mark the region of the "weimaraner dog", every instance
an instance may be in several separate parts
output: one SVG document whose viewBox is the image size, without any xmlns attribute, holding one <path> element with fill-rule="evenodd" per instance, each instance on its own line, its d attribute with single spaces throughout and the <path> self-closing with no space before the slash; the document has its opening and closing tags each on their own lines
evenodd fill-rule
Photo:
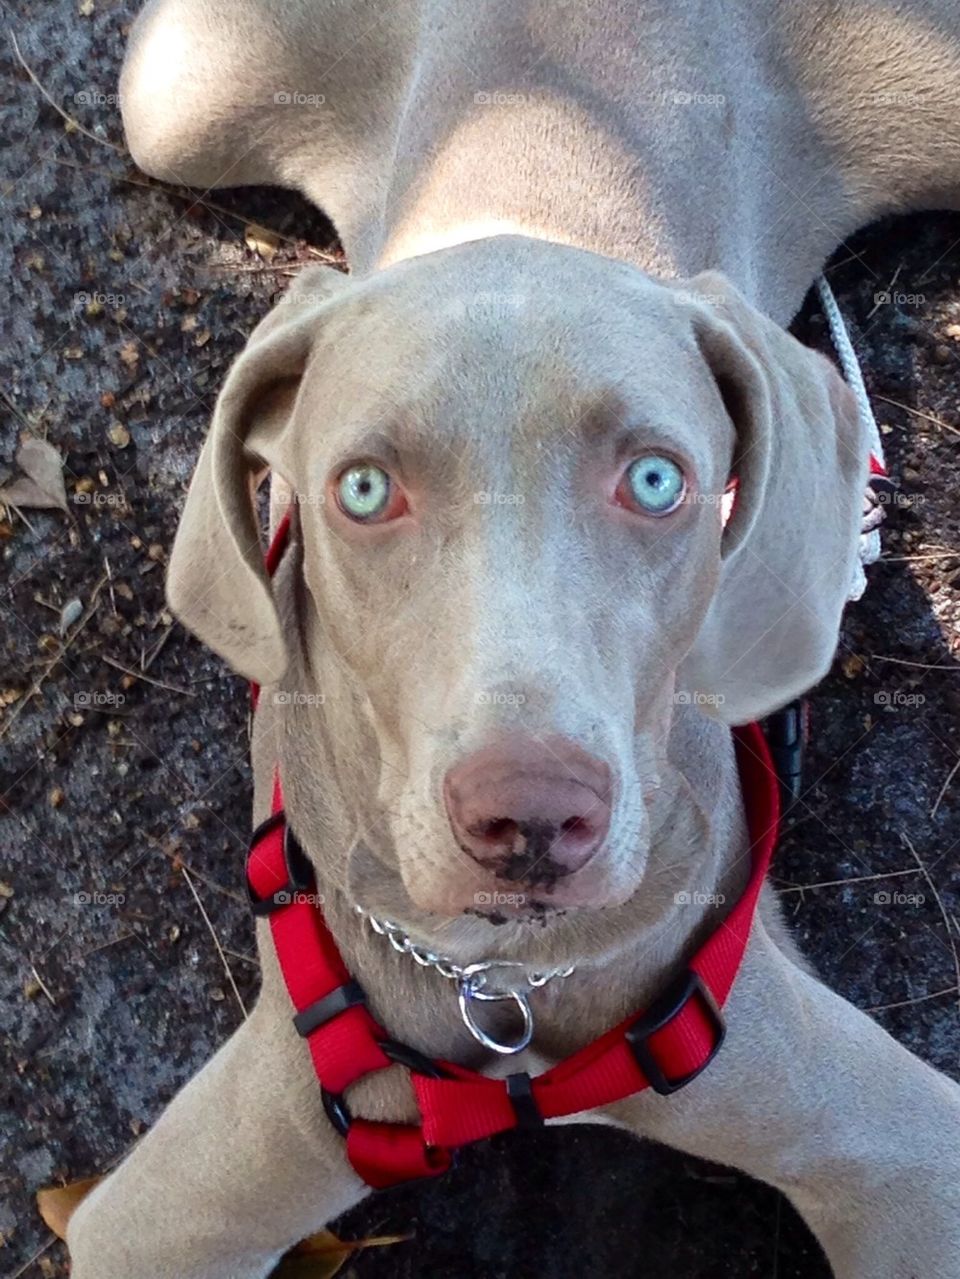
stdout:
<svg viewBox="0 0 960 1279">
<path fill-rule="evenodd" d="M 184 624 L 263 690 L 254 723 L 255 820 L 267 818 L 279 776 L 288 824 L 315 873 L 325 920 L 378 1025 L 431 1059 L 523 1081 L 501 1094 L 530 1119 L 529 1073 L 553 1065 L 654 1000 L 743 895 L 752 837 L 730 728 L 769 714 L 812 685 L 829 667 L 855 558 L 868 449 L 852 395 L 833 367 L 784 331 L 815 275 L 846 234 L 887 211 L 960 205 L 960 7 L 938 0 L 153 0 L 134 26 L 121 89 L 128 144 L 146 172 L 203 188 L 261 182 L 301 189 L 333 218 L 353 271 L 307 270 L 257 329 L 225 382 L 169 564 L 169 600 Z M 949 1279 L 960 1275 L 960 1090 L 819 982 L 797 957 L 766 888 L 725 1008 L 726 1040 L 707 1068 L 675 1093 L 653 1087 L 585 1114 L 739 1169 L 783 1190 L 818 1237 L 839 1279 Z M 296 1030 L 272 913 L 257 924 L 264 985 L 256 1010 L 121 1165 L 76 1211 L 69 1230 L 74 1279 L 249 1279 L 267 1275 L 285 1249 L 359 1201 L 368 1190 L 327 1112 L 304 1032 Z M 349 1112 L 367 1121 L 417 1121 L 422 1072 L 394 1064 L 349 1088 Z M 288 541 L 274 575 L 266 573 L 250 491 L 265 470 L 273 474 L 273 520 L 289 512 Z M 535 1014 L 532 1045 L 506 1057 L 517 1019 Z M 460 969 L 493 961 L 489 985 L 466 989 Z"/>
</svg>

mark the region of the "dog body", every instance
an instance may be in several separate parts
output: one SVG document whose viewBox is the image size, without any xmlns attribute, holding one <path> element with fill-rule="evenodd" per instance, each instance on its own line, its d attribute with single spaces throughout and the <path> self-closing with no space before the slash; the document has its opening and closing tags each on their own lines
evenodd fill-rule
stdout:
<svg viewBox="0 0 960 1279">
<path fill-rule="evenodd" d="M 204 187 L 266 182 L 302 188 L 337 224 L 354 274 L 308 270 L 258 328 L 227 380 L 187 503 L 169 573 L 170 602 L 183 621 L 264 690 L 254 729 L 255 819 L 266 817 L 277 767 L 290 820 L 316 868 L 328 923 L 379 1020 L 422 1052 L 497 1071 L 460 1022 L 450 987 L 361 928 L 354 905 L 390 919 L 461 964 L 493 958 L 577 970 L 535 994 L 536 1041 L 509 1069 L 535 1069 L 572 1051 L 651 999 L 744 887 L 747 835 L 729 727 L 771 711 L 811 685 L 829 666 L 856 549 L 866 445 L 852 397 L 832 368 L 783 332 L 822 263 L 850 231 L 885 211 L 959 203 L 960 18 L 947 3 L 754 3 L 705 4 L 278 0 L 155 0 L 134 28 L 121 94 L 133 156 L 151 173 Z M 596 1117 L 748 1172 L 784 1190 L 819 1237 L 839 1279 L 960 1276 L 960 1091 L 811 976 L 797 959 L 768 892 L 728 1005 L 728 1041 L 704 1075 L 669 1099 L 646 1092 Z M 291 1012 L 266 925 L 259 925 L 264 991 L 253 1014 L 122 1165 L 75 1213 L 69 1236 L 75 1279 L 260 1279 L 289 1247 L 365 1194 L 321 1108 L 319 1088 Z M 672 459 L 686 483 L 683 507 L 650 519 L 622 489 L 624 467 L 634 458 Z M 292 511 L 292 543 L 272 581 L 265 578 L 248 485 L 265 465 L 274 475 L 274 515 Z M 342 508 L 342 477 L 372 458 L 399 504 L 389 519 L 351 520 Z M 351 1090 L 350 1107 L 371 1118 L 417 1119 L 406 1078 L 393 1069 Z M 542 857 L 520 855 L 535 816 L 552 831 Z M 728 521 L 721 499 L 734 474 L 738 505 Z M 512 894 L 504 913 L 476 908 Z"/>
</svg>

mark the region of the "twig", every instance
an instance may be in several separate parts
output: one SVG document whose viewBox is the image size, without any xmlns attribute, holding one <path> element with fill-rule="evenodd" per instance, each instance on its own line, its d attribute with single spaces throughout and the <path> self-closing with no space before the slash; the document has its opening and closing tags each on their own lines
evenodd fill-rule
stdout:
<svg viewBox="0 0 960 1279">
<path fill-rule="evenodd" d="M 907 413 L 929 422 L 952 434 L 960 436 L 960 430 L 948 424 L 934 416 L 890 398 L 879 394 L 874 394 L 873 398 L 898 408 Z"/>
<path fill-rule="evenodd" d="M 881 654 L 871 653 L 871 658 L 922 670 L 946 670 L 956 672 L 960 671 L 960 664 L 933 664 L 917 662 Z"/>
<path fill-rule="evenodd" d="M 799 892 L 830 887 L 874 882 L 891 878 L 918 874 L 917 870 L 913 868 L 908 868 L 901 870 L 868 876 L 852 877 L 801 885 L 794 885 L 774 890 L 779 893 Z"/>
<path fill-rule="evenodd" d="M 58 1242 L 56 1235 L 51 1235 L 47 1242 L 16 1271 L 10 1277 L 10 1279 L 20 1279 Z"/>
<path fill-rule="evenodd" d="M 164 647 L 177 623 L 172 623 L 167 628 L 149 655 L 143 660 L 141 664 L 144 671 L 150 670 L 149 669 Z"/>
<path fill-rule="evenodd" d="M 193 192 L 156 180 L 149 180 L 128 175 L 106 173 L 110 180 L 150 190 L 159 191 L 228 218 L 245 227 L 251 224 L 251 219 L 240 215 L 225 207 L 207 200 Z M 256 224 L 287 244 L 299 247 L 304 246 L 313 257 L 334 266 L 343 267 L 343 258 L 325 252 L 295 237 L 290 236 L 262 223 Z M 103 172 L 93 166 L 75 163 L 62 157 L 53 156 L 53 162 L 80 171 L 98 173 Z"/>
<path fill-rule="evenodd" d="M 951 987 L 943 990 L 931 993 L 911 999 L 882 1005 L 870 1006 L 862 1010 L 871 1013 L 891 1010 L 911 1006 L 948 995 L 958 993 L 958 987 Z"/>
<path fill-rule="evenodd" d="M 884 292 L 889 297 L 897 280 L 901 273 L 903 265 L 902 260 L 886 288 L 882 293 L 877 296 L 882 300 L 877 300 L 874 306 L 865 318 L 868 322 L 884 302 L 882 299 Z"/>
<path fill-rule="evenodd" d="M 121 154 L 127 154 L 126 149 L 98 136 L 88 130 L 77 120 L 62 109 L 43 85 L 24 58 L 19 47 L 15 34 L 11 30 L 9 34 L 14 50 L 15 56 L 37 89 L 53 109 L 73 128 L 91 140 Z"/>
<path fill-rule="evenodd" d="M 952 549 L 946 549 L 921 555 L 903 556 L 881 555 L 881 561 L 885 563 L 900 562 L 922 562 L 954 557 L 960 557 L 960 550 Z"/>
<path fill-rule="evenodd" d="M 960 768 L 960 757 L 957 762 L 953 767 L 947 777 L 942 786 L 930 813 L 931 818 L 935 816 L 950 784 Z"/>
<path fill-rule="evenodd" d="M 103 562 L 109 583 L 109 591 L 112 611 L 115 617 L 118 616 L 118 612 L 116 602 L 113 584 L 112 572 L 110 562 L 108 556 L 103 556 Z"/>
<path fill-rule="evenodd" d="M 189 690 L 154 678 L 130 668 L 109 656 L 103 654 L 102 659 L 105 663 L 131 677 L 149 684 L 155 687 L 193 698 L 196 694 Z"/>
<path fill-rule="evenodd" d="M 180 868 L 214 942 L 235 997 L 245 1020 L 248 1014 L 238 989 L 225 954 L 213 925 L 197 892 L 190 875 L 185 866 L 181 863 Z"/>
<path fill-rule="evenodd" d="M 87 624 L 96 609 L 99 595 L 108 579 L 105 575 L 97 584 L 91 596 L 90 602 L 74 629 L 61 646 L 57 654 L 46 663 L 26 694 L 20 700 L 0 728 L 0 738 L 6 735 L 30 701 L 40 690 L 45 681 L 59 664 L 72 644 Z"/>
<path fill-rule="evenodd" d="M 31 970 L 40 989 L 53 1007 L 56 1007 L 56 1001 L 40 974 L 35 964 L 31 962 Z"/>
<path fill-rule="evenodd" d="M 941 897 L 926 867 L 920 858 L 908 835 L 902 829 L 899 834 L 915 859 L 934 897 L 944 923 L 948 941 L 953 957 L 958 993 L 960 993 L 960 961 L 950 919 L 943 904 Z"/>
</svg>

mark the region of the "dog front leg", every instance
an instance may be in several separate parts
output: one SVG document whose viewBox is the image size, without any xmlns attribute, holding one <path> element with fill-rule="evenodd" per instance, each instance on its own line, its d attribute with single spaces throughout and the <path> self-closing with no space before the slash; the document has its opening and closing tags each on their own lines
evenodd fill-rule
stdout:
<svg viewBox="0 0 960 1279">
<path fill-rule="evenodd" d="M 367 1191 L 346 1162 L 342 1142 L 323 1114 L 319 1089 L 304 1044 L 274 1001 L 262 998 L 252 1016 L 176 1098 L 130 1155 L 76 1210 L 67 1232 L 74 1279 L 260 1279 L 269 1274 L 282 1252 L 360 1200 Z"/>
<path fill-rule="evenodd" d="M 673 1096 L 658 1096 L 649 1090 L 610 1109 L 610 1114 L 635 1132 L 713 1161 L 731 1165 L 782 1189 L 818 1237 L 838 1279 L 958 1279 L 960 1275 L 960 1087 L 907 1051 L 870 1019 L 802 969 L 776 947 L 760 923 L 756 924 L 742 972 L 727 1003 L 727 1040 L 707 1071 Z"/>
</svg>

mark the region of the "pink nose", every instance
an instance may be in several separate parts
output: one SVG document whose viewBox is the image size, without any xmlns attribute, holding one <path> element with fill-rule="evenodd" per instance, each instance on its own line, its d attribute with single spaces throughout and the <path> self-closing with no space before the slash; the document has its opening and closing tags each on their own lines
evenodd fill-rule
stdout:
<svg viewBox="0 0 960 1279">
<path fill-rule="evenodd" d="M 502 880 L 549 884 L 580 869 L 600 849 L 609 828 L 611 777 L 610 768 L 563 738 L 541 743 L 523 739 L 484 749 L 461 761 L 448 772 L 444 782 L 444 796 L 450 823 L 458 844 L 475 860 Z"/>
</svg>

